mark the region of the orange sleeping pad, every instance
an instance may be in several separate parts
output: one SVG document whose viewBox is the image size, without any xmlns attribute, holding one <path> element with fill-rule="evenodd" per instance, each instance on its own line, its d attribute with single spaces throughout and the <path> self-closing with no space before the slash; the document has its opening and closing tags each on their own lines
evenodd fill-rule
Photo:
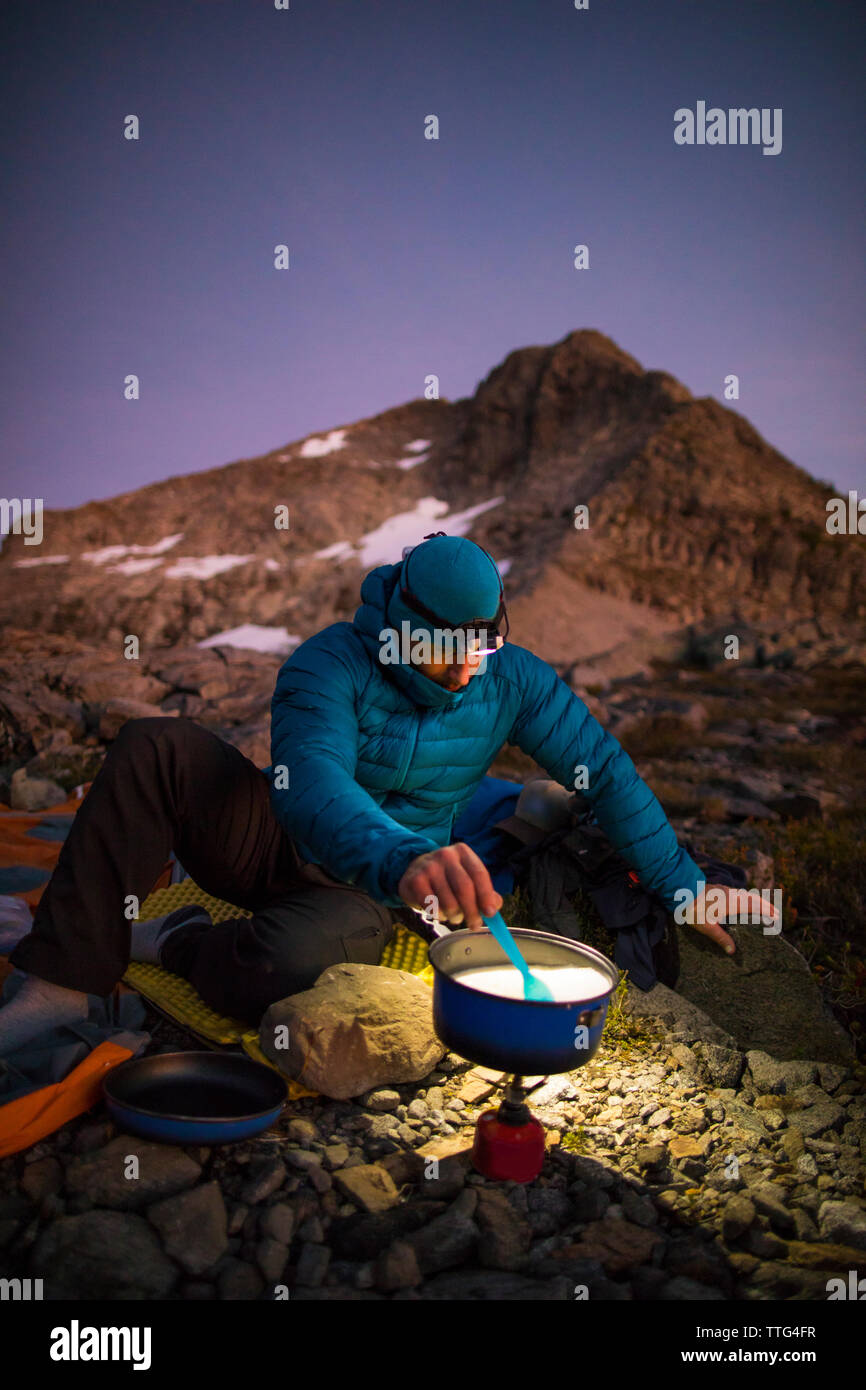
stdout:
<svg viewBox="0 0 866 1390">
<path fill-rule="evenodd" d="M 98 1046 L 62 1080 L 0 1105 L 0 1158 L 28 1148 L 101 1101 L 102 1080 L 107 1070 L 135 1055 L 128 1049 L 106 1040 Z M 92 783 L 83 783 L 63 803 L 35 812 L 17 811 L 0 802 L 0 895 L 16 896 L 26 901 L 33 913 L 58 859 L 67 828 Z M 171 875 L 170 861 L 164 868 L 153 890 L 169 886 Z M 5 956 L 0 956 L 0 986 L 12 969 Z M 128 987 L 120 983 L 116 989 L 124 993 Z"/>
</svg>

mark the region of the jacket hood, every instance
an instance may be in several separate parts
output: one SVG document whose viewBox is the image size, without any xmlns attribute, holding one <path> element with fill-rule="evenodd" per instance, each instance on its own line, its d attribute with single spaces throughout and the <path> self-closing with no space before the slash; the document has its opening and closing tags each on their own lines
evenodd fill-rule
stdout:
<svg viewBox="0 0 866 1390">
<path fill-rule="evenodd" d="M 353 619 L 353 626 L 384 675 L 395 683 L 419 706 L 438 708 L 460 705 L 468 688 L 452 692 L 432 681 L 409 662 L 381 662 L 380 657 L 385 641 L 379 636 L 385 629 L 396 628 L 399 635 L 401 622 L 408 619 L 412 629 L 432 630 L 431 626 L 401 603 L 397 592 L 404 562 L 380 566 L 365 575 L 360 592 L 362 602 Z M 484 679 L 483 665 L 471 681 Z"/>
</svg>

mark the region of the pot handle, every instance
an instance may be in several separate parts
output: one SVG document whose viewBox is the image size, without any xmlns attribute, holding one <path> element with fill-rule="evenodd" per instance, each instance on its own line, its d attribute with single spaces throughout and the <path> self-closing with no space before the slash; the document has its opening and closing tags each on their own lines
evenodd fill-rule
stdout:
<svg viewBox="0 0 866 1390">
<path fill-rule="evenodd" d="M 601 1021 L 603 1014 L 603 1008 L 597 1007 L 593 1009 L 582 1011 L 578 1016 L 578 1024 L 591 1028 L 595 1026 Z"/>
</svg>

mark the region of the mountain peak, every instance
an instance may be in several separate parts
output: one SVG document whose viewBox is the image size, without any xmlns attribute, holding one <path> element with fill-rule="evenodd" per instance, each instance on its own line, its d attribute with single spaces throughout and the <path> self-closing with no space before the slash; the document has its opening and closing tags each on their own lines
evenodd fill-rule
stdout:
<svg viewBox="0 0 866 1390">
<path fill-rule="evenodd" d="M 399 559 L 402 547 L 432 530 L 471 535 L 507 566 L 508 587 L 529 633 L 542 636 L 532 613 L 561 595 L 556 641 L 569 645 L 593 592 L 634 608 L 627 622 L 651 630 L 650 611 L 668 623 L 688 622 L 738 608 L 746 619 L 818 618 L 826 628 L 863 620 L 866 570 L 861 540 L 826 535 L 826 490 L 762 439 L 745 418 L 711 397 L 696 399 L 673 375 L 644 366 L 600 331 L 582 327 L 552 344 L 525 346 L 508 353 L 469 396 L 452 402 L 420 398 L 252 458 L 153 484 L 111 499 L 45 515 L 43 544 L 33 547 L 11 534 L 0 552 L 0 625 L 118 641 L 131 630 L 151 644 L 195 642 L 252 625 L 273 625 L 301 638 L 355 612 L 361 575 L 375 564 Z M 275 509 L 288 506 L 289 527 L 275 529 Z M 575 508 L 587 507 L 588 527 L 577 529 Z M 549 660 L 564 653 L 536 649 Z"/>
</svg>

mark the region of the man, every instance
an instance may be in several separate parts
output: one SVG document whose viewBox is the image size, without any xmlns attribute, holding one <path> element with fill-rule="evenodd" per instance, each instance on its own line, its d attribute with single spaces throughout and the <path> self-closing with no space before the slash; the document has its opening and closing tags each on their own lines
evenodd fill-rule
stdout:
<svg viewBox="0 0 866 1390">
<path fill-rule="evenodd" d="M 488 553 L 469 540 L 438 533 L 404 554 L 402 563 L 377 567 L 365 577 L 355 621 L 332 624 L 300 645 L 279 671 L 271 709 L 271 768 L 261 771 L 235 749 L 189 719 L 149 718 L 130 721 L 120 732 L 72 825 L 29 931 L 9 959 L 29 975 L 13 1000 L 0 1009 L 0 1056 L 22 1045 L 42 1029 L 87 1016 L 88 995 L 107 996 L 132 958 L 157 962 L 190 980 L 208 1005 L 254 1024 L 273 1001 L 308 987 L 327 966 L 345 960 L 377 963 L 393 930 L 393 909 L 405 904 L 475 930 L 503 904 L 480 857 L 454 833 L 455 822 L 477 802 L 486 771 L 507 741 L 534 758 L 561 786 L 572 788 L 578 769 L 586 769 L 585 796 L 609 840 L 635 868 L 643 885 L 673 909 L 679 889 L 698 895 L 702 872 L 678 843 L 661 807 L 625 752 L 543 660 L 506 640 L 507 620 L 500 574 Z M 204 909 L 188 905 L 162 918 L 129 924 L 172 851 L 201 888 L 252 913 L 214 924 Z M 730 952 L 734 943 L 719 925 L 707 922 L 696 928 Z"/>
</svg>

